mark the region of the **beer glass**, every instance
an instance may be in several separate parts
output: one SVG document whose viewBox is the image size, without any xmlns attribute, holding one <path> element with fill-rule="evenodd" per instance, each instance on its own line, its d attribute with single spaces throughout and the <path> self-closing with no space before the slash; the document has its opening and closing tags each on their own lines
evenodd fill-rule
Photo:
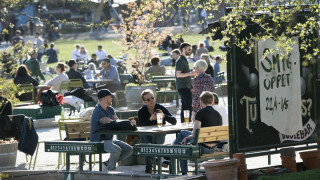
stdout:
<svg viewBox="0 0 320 180">
<path fill-rule="evenodd" d="M 160 130 L 162 126 L 162 113 L 157 113 L 157 125 Z"/>
<path fill-rule="evenodd" d="M 189 122 L 189 118 L 190 112 L 189 110 L 185 110 L 183 111 L 184 115 L 184 121 L 186 126 L 188 126 Z"/>
</svg>

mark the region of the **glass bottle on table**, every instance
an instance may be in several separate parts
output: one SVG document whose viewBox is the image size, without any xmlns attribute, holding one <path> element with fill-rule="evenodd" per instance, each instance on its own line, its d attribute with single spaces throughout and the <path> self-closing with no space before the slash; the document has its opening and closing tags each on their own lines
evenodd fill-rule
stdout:
<svg viewBox="0 0 320 180">
<path fill-rule="evenodd" d="M 62 105 L 61 107 L 61 121 L 64 121 L 64 117 L 65 119 L 64 114 L 64 109 Z"/>
<path fill-rule="evenodd" d="M 162 120 L 163 122 L 162 117 L 162 113 L 157 113 L 157 123 L 158 129 L 161 129 L 162 125 Z"/>
</svg>

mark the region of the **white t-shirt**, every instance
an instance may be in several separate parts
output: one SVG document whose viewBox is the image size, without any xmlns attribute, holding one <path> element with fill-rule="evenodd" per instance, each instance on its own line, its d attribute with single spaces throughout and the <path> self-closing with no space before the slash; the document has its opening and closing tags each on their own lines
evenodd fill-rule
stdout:
<svg viewBox="0 0 320 180">
<path fill-rule="evenodd" d="M 96 54 L 98 58 L 96 59 L 101 60 L 102 60 L 107 57 L 107 55 L 106 51 L 102 49 L 101 51 L 97 50 L 96 53 Z"/>
<path fill-rule="evenodd" d="M 223 125 L 228 125 L 228 114 L 227 110 L 224 106 L 216 105 L 211 106 L 217 111 L 219 112 L 221 116 L 223 121 L 222 124 Z"/>
<path fill-rule="evenodd" d="M 79 59 L 80 59 L 80 54 L 79 50 L 75 49 L 74 51 L 73 49 L 72 55 L 72 59 L 76 60 Z"/>
<path fill-rule="evenodd" d="M 83 54 L 79 53 L 80 57 L 80 60 L 83 60 L 86 64 L 89 60 L 89 54 L 87 50 L 84 54 L 83 52 Z"/>
<path fill-rule="evenodd" d="M 69 80 L 68 76 L 64 73 L 59 74 L 58 76 L 56 76 L 52 79 L 46 82 L 45 85 L 50 86 L 51 86 L 51 90 L 56 91 L 57 91 L 60 93 L 58 94 L 64 95 L 65 92 L 61 92 L 58 90 L 60 90 L 60 86 L 62 82 L 63 81 L 67 81 Z"/>
</svg>

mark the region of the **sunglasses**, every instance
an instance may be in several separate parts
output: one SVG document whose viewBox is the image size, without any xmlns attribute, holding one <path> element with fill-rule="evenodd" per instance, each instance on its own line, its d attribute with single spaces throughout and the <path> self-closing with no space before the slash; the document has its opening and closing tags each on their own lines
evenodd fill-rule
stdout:
<svg viewBox="0 0 320 180">
<path fill-rule="evenodd" d="M 150 102 L 150 101 L 155 99 L 156 98 L 152 97 L 145 100 L 146 101 Z"/>
</svg>

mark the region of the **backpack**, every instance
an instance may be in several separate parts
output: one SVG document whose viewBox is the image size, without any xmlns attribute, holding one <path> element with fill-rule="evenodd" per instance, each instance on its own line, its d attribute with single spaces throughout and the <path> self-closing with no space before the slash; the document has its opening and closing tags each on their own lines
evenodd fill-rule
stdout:
<svg viewBox="0 0 320 180">
<path fill-rule="evenodd" d="M 49 89 L 50 90 L 43 91 L 41 94 L 41 98 L 42 106 L 55 106 L 60 105 L 60 104 L 56 97 L 57 92 L 54 92 Z"/>
</svg>

